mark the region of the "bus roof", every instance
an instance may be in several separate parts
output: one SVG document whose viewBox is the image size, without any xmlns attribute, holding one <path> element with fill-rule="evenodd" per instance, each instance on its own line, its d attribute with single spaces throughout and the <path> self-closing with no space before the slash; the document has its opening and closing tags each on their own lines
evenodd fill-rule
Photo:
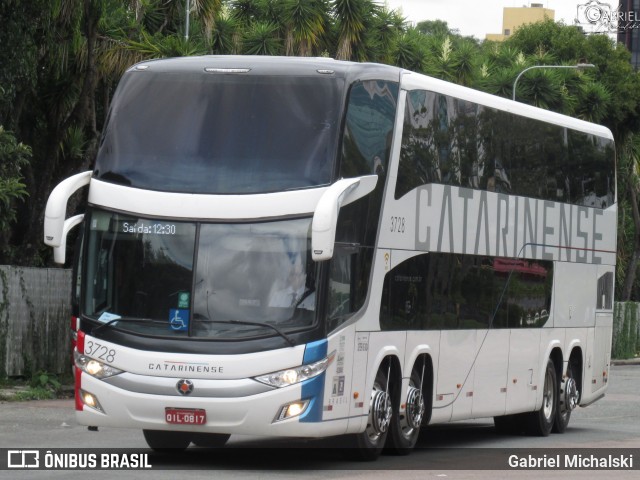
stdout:
<svg viewBox="0 0 640 480">
<path fill-rule="evenodd" d="M 322 57 L 297 57 L 208 55 L 144 61 L 131 67 L 127 71 L 147 71 L 174 73 L 193 72 L 252 75 L 287 76 L 331 75 L 346 80 L 348 84 L 354 81 L 376 79 L 401 82 L 401 88 L 411 90 L 420 88 L 451 96 L 503 111 L 580 131 L 613 140 L 613 135 L 609 129 L 600 125 L 491 94 L 392 66 L 374 63 L 362 63 L 338 60 Z"/>
<path fill-rule="evenodd" d="M 253 75 L 285 76 L 331 75 L 351 81 L 355 80 L 378 79 L 400 82 L 401 68 L 380 64 L 342 61 L 321 57 L 296 57 L 207 55 L 209 56 L 183 57 L 146 61 L 133 66 L 127 71 L 137 71 L 152 70 L 156 72 L 178 73 L 185 72 L 202 72 Z"/>
</svg>

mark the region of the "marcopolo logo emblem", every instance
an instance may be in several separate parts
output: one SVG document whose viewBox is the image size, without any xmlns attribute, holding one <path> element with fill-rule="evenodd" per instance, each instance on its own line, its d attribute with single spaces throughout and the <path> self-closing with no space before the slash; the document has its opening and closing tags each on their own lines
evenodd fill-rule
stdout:
<svg viewBox="0 0 640 480">
<path fill-rule="evenodd" d="M 8 450 L 7 455 L 7 468 L 39 468 L 40 464 L 39 459 L 39 450 Z"/>
<path fill-rule="evenodd" d="M 194 387 L 193 383 L 189 380 L 185 379 L 182 379 L 177 382 L 176 387 L 178 391 L 181 395 L 190 395 L 193 391 Z"/>
</svg>

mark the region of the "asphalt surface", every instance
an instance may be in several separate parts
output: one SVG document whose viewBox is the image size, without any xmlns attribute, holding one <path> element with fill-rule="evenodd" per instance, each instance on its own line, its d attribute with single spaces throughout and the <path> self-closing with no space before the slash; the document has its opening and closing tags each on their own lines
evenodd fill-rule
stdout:
<svg viewBox="0 0 640 480">
<path fill-rule="evenodd" d="M 96 433 L 76 424 L 72 399 L 0 403 L 0 454 L 5 455 L 3 449 L 37 448 L 48 449 L 70 448 L 74 451 L 91 448 L 98 452 L 109 452 L 116 448 L 147 454 L 152 465 L 160 470 L 146 471 L 30 471 L 0 470 L 0 478 L 58 479 L 100 477 L 171 479 L 184 477 L 201 479 L 220 478 L 238 479 L 269 478 L 342 478 L 346 479 L 375 478 L 421 478 L 476 479 L 517 478 L 600 479 L 612 475 L 616 478 L 640 478 L 640 397 L 640 361 L 616 362 L 611 371 L 609 390 L 603 399 L 588 407 L 574 410 L 567 433 L 541 437 L 497 435 L 490 418 L 432 426 L 422 431 L 416 449 L 408 456 L 384 455 L 376 462 L 366 463 L 353 461 L 335 446 L 334 440 L 314 441 L 233 436 L 226 449 L 212 450 L 191 447 L 183 455 L 157 455 L 148 449 L 141 432 L 137 430 L 102 428 Z M 608 472 L 592 470 L 484 470 L 495 466 L 496 455 L 518 454 L 555 455 L 559 452 L 569 452 L 587 455 L 595 450 L 612 453 L 637 451 L 636 470 Z"/>
</svg>

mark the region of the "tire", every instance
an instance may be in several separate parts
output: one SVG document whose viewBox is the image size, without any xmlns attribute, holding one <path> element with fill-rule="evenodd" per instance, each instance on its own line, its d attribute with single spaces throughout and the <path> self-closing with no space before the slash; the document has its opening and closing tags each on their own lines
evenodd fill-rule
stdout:
<svg viewBox="0 0 640 480">
<path fill-rule="evenodd" d="M 424 389 L 420 392 L 421 378 L 420 372 L 414 369 L 409 380 L 409 386 L 406 399 L 400 398 L 395 402 L 387 443 L 387 448 L 392 452 L 399 455 L 405 455 L 409 454 L 417 442 L 421 426 L 425 417 L 425 400 L 423 394 Z M 400 403 L 406 403 L 406 412 L 400 413 Z"/>
<path fill-rule="evenodd" d="M 524 430 L 523 414 L 511 414 L 509 415 L 497 416 L 493 418 L 495 427 L 497 433 L 503 435 L 515 435 L 519 434 Z"/>
<path fill-rule="evenodd" d="M 558 384 L 556 376 L 556 371 L 553 363 L 550 358 L 547 363 L 543 388 L 543 400 L 541 408 L 537 411 L 528 414 L 527 430 L 529 434 L 537 436 L 548 436 L 552 430 L 554 423 L 558 406 Z"/>
<path fill-rule="evenodd" d="M 183 451 L 188 447 L 191 442 L 191 433 L 187 432 L 152 430 L 143 430 L 144 437 L 149 447 L 156 452 L 163 452 L 167 453 L 171 452 L 176 453 Z"/>
<path fill-rule="evenodd" d="M 387 375 L 381 367 L 376 374 L 370 397 L 369 412 L 365 432 L 348 436 L 348 452 L 351 457 L 358 460 L 367 461 L 372 461 L 378 458 L 385 444 L 393 414 L 392 404 L 388 389 Z"/>
<path fill-rule="evenodd" d="M 191 440 L 195 445 L 199 447 L 212 448 L 222 448 L 226 443 L 231 436 L 227 434 L 203 433 L 192 433 L 191 436 Z"/>
<path fill-rule="evenodd" d="M 569 362 L 567 369 L 566 378 L 559 383 L 558 392 L 559 392 L 555 419 L 552 431 L 555 433 L 564 433 L 568 426 L 570 419 L 572 410 L 576 407 L 579 402 L 580 393 L 577 389 L 575 378 L 577 371 Z"/>
</svg>

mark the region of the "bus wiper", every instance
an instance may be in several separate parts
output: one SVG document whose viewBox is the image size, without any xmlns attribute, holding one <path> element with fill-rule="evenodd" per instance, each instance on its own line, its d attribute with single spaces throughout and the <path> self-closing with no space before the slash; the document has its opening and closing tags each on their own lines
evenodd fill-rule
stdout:
<svg viewBox="0 0 640 480">
<path fill-rule="evenodd" d="M 306 288 L 306 289 L 302 294 L 296 301 L 292 307 L 293 311 L 292 315 L 287 319 L 287 322 L 292 321 L 295 316 L 297 312 L 297 308 L 312 294 L 315 292 L 315 288 Z"/>
<path fill-rule="evenodd" d="M 300 297 L 295 303 L 293 307 L 295 309 L 299 307 L 309 296 L 315 292 L 315 288 L 307 288 Z"/>
<path fill-rule="evenodd" d="M 208 323 L 217 323 L 226 324 L 245 325 L 252 326 L 267 327 L 273 329 L 276 333 L 288 342 L 291 347 L 295 346 L 295 342 L 286 334 L 280 329 L 274 325 L 269 323 L 247 321 L 235 320 L 215 320 L 207 319 L 205 320 L 198 320 Z"/>
<path fill-rule="evenodd" d="M 129 318 L 125 317 L 125 318 L 120 317 L 120 318 L 113 319 L 95 327 L 93 327 L 89 333 L 92 337 L 97 332 L 102 329 L 111 325 L 118 322 L 133 323 L 159 323 L 166 324 L 166 321 L 150 319 L 151 318 Z"/>
</svg>

